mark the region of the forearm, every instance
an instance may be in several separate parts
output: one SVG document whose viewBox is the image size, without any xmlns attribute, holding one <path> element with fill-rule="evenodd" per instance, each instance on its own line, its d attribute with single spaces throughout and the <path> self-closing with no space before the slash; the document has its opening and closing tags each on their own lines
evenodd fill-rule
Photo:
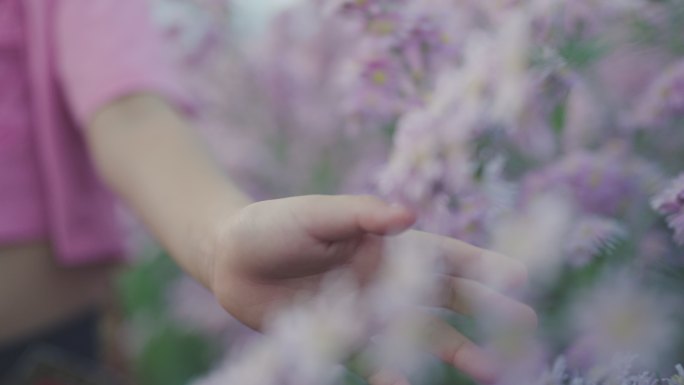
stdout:
<svg viewBox="0 0 684 385">
<path fill-rule="evenodd" d="M 106 183 L 125 200 L 139 215 L 162 244 L 187 271 L 198 279 L 208 284 L 205 272 L 208 268 L 201 247 L 210 243 L 210 237 L 221 224 L 207 223 L 207 218 L 227 218 L 249 202 L 248 197 L 235 187 L 211 159 L 187 123 L 164 101 L 153 96 L 138 95 L 123 99 L 105 108 L 96 115 L 87 131 L 87 140 L 98 168 Z"/>
</svg>

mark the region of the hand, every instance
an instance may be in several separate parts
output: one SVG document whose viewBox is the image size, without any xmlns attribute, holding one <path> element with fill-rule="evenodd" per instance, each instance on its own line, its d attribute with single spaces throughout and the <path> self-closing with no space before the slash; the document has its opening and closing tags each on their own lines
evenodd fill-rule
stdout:
<svg viewBox="0 0 684 385">
<path fill-rule="evenodd" d="M 139 215 L 163 246 L 186 271 L 212 289 L 223 306 L 237 318 L 251 327 L 259 328 L 265 317 L 303 291 L 315 292 L 323 276 L 329 271 L 343 265 L 351 266 L 362 283 L 371 279 L 381 259 L 385 237 L 401 232 L 413 224 L 415 217 L 404 209 L 393 207 L 375 198 L 343 196 L 326 197 L 320 196 L 301 197 L 247 204 L 249 200 L 208 157 L 187 121 L 162 98 L 147 94 L 133 94 L 102 108 L 88 125 L 86 139 L 102 177 Z M 473 313 L 473 303 L 535 322 L 534 311 L 483 285 L 493 280 L 498 288 L 502 283 L 516 284 L 525 280 L 525 271 L 521 264 L 506 257 L 485 251 L 452 239 L 416 232 L 405 232 L 402 236 L 427 238 L 443 251 L 451 271 L 444 275 L 451 293 L 447 307 L 465 314 Z M 477 379 L 491 379 L 492 366 L 477 347 L 457 331 L 443 325 L 433 328 L 436 334 L 435 353 Z M 373 377 L 375 385 L 380 385 L 385 376 Z"/>
<path fill-rule="evenodd" d="M 240 210 L 225 227 L 217 231 L 209 257 L 208 283 L 223 307 L 240 321 L 258 330 L 264 318 L 302 292 L 315 292 L 325 274 L 341 266 L 349 266 L 362 283 L 371 280 L 382 258 L 382 250 L 385 238 L 403 232 L 415 222 L 415 216 L 406 209 L 390 205 L 376 198 L 367 196 L 305 196 L 254 203 Z M 448 284 L 452 293 L 446 306 L 457 312 L 470 315 L 474 312 L 473 304 L 490 307 L 536 324 L 536 317 L 532 309 L 501 294 L 482 283 L 494 281 L 511 286 L 524 284 L 527 278 L 524 266 L 515 260 L 448 238 L 409 230 L 400 236 L 428 239 L 443 251 L 449 267 Z M 482 350 L 457 331 L 436 320 L 435 354 L 480 381 L 489 382 L 496 376 L 496 369 Z M 389 377 L 382 373 L 370 378 L 376 384 L 387 384 Z"/>
</svg>

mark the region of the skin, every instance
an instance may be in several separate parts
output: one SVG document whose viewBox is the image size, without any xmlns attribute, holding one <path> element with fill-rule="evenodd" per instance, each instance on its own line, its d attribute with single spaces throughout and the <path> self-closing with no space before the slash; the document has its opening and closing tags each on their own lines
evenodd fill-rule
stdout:
<svg viewBox="0 0 684 385">
<path fill-rule="evenodd" d="M 89 308 L 99 307 L 110 299 L 110 276 L 116 267 L 104 265 L 94 265 L 68 269 L 56 267 L 49 242 L 36 241 L 29 243 L 0 246 L 0 326 L 0 349 L 11 345 L 49 329 L 61 323 L 72 319 Z"/>
<path fill-rule="evenodd" d="M 128 202 L 172 256 L 186 271 L 212 291 L 226 310 L 243 323 L 258 330 L 269 312 L 291 301 L 299 292 L 315 292 L 325 273 L 343 266 L 350 266 L 361 282 L 370 281 L 382 257 L 383 244 L 390 237 L 413 237 L 430 240 L 444 252 L 450 271 L 443 279 L 450 294 L 444 306 L 464 314 L 474 314 L 473 304 L 503 311 L 530 324 L 537 323 L 532 309 L 487 286 L 495 269 L 497 286 L 519 286 L 526 281 L 525 268 L 517 261 L 452 239 L 409 230 L 416 218 L 413 213 L 370 196 L 304 196 L 258 202 L 253 202 L 233 184 L 208 156 L 207 152 L 193 134 L 191 126 L 169 105 L 154 95 L 138 94 L 126 97 L 107 106 L 96 114 L 86 130 L 87 142 L 100 173 L 109 186 Z M 496 381 L 497 364 L 461 333 L 434 319 L 432 352 L 482 383 Z M 375 385 L 407 383 L 401 376 L 379 369 L 368 375 Z"/>
</svg>

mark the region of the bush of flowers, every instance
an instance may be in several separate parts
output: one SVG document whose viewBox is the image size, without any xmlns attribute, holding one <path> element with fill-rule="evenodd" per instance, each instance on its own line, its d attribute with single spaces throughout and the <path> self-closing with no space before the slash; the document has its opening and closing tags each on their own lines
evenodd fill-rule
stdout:
<svg viewBox="0 0 684 385">
<path fill-rule="evenodd" d="M 183 36 L 180 50 L 202 106 L 206 133 L 231 174 L 258 198 L 308 193 L 372 193 L 413 208 L 419 215 L 417 227 L 489 248 L 523 261 L 529 269 L 530 286 L 509 293 L 531 304 L 540 315 L 537 331 L 522 330 L 483 311 L 469 319 L 444 312 L 441 317 L 464 330 L 502 363 L 501 384 L 576 385 L 684 385 L 684 302 L 684 33 L 684 3 L 676 0 L 305 0 L 275 17 L 263 33 L 249 39 L 225 38 L 230 31 L 212 30 Z M 197 378 L 197 385 L 231 384 L 254 385 L 360 383 L 368 366 L 382 366 L 424 384 L 471 383 L 469 379 L 422 353 L 422 338 L 431 325 L 423 320 L 418 309 L 439 305 L 440 254 L 425 245 L 397 241 L 390 244 L 377 281 L 361 290 L 346 270 L 333 273 L 316 298 L 306 298 L 273 316 L 264 332 L 231 346 L 212 372 Z M 176 305 L 187 310 L 192 297 L 175 295 Z M 213 334 L 229 323 L 209 322 Z M 196 306 L 184 314 L 203 313 Z"/>
</svg>

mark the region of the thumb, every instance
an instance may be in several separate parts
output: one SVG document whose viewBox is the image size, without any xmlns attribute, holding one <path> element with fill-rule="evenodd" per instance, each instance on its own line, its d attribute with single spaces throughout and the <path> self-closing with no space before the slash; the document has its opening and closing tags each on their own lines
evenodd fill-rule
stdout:
<svg viewBox="0 0 684 385">
<path fill-rule="evenodd" d="M 336 196 L 313 196 L 307 197 L 304 209 L 307 229 L 312 236 L 323 241 L 338 241 L 361 235 L 365 233 L 380 235 L 389 235 L 401 232 L 413 225 L 416 219 L 415 214 L 408 209 L 400 206 L 390 204 L 376 197 L 367 195 L 356 196 L 352 195 L 338 195 Z"/>
</svg>

